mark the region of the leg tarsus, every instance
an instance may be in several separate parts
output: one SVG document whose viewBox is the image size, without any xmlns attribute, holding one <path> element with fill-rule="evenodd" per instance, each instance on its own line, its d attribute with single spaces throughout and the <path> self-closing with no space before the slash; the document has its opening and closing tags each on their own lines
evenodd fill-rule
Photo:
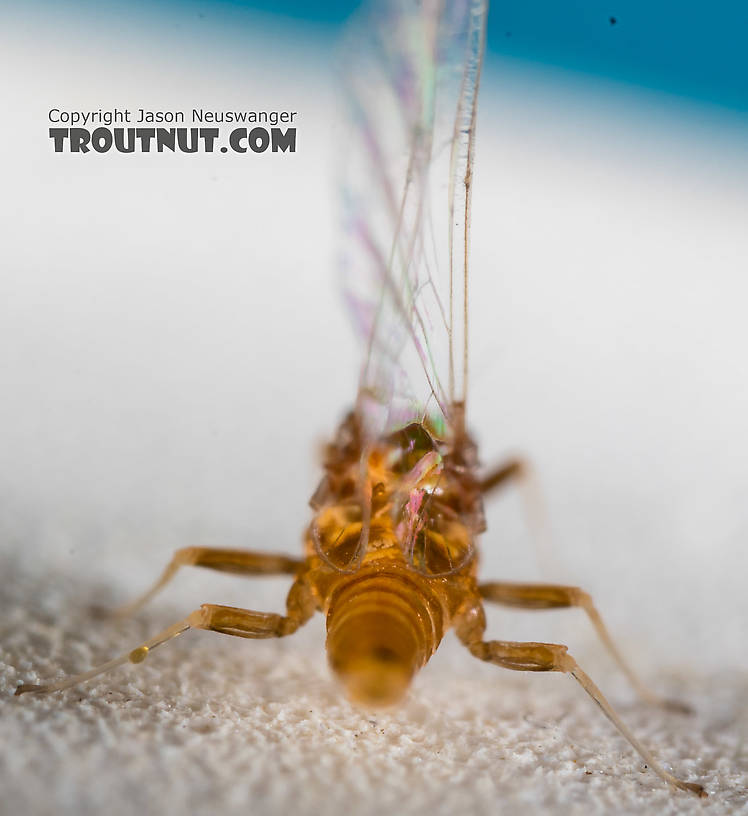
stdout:
<svg viewBox="0 0 748 816">
<path fill-rule="evenodd" d="M 707 798 L 708 794 L 700 784 L 687 782 L 679 779 L 664 770 L 656 761 L 648 750 L 636 738 L 617 714 L 599 689 L 573 658 L 567 654 L 563 662 L 562 670 L 574 677 L 610 721 L 629 742 L 652 769 L 658 775 L 672 787 L 693 793 L 702 798 Z"/>
<path fill-rule="evenodd" d="M 193 627 L 189 618 L 171 626 L 154 637 L 148 640 L 135 649 L 83 673 L 70 676 L 59 681 L 41 684 L 20 684 L 15 691 L 15 697 L 27 692 L 38 693 L 47 693 L 62 690 L 86 681 L 103 673 L 123 665 L 128 662 L 139 663 L 143 661 L 151 650 L 174 638 Z"/>
</svg>

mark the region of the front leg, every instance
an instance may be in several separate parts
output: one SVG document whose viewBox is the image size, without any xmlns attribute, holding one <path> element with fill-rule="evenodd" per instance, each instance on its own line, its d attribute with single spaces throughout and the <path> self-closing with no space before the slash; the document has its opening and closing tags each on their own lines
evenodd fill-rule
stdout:
<svg viewBox="0 0 748 816">
<path fill-rule="evenodd" d="M 526 480 L 531 470 L 527 461 L 520 458 L 514 458 L 506 461 L 497 466 L 490 471 L 481 479 L 480 484 L 481 492 L 485 495 L 510 484 Z"/>
<path fill-rule="evenodd" d="M 492 495 L 505 487 L 517 486 L 523 506 L 523 514 L 535 546 L 536 561 L 542 575 L 556 570 L 552 551 L 549 518 L 543 495 L 536 472 L 528 460 L 519 457 L 506 460 L 486 473 L 479 481 L 481 491 L 484 496 Z"/>
<path fill-rule="evenodd" d="M 459 615 L 455 622 L 457 635 L 475 657 L 511 670 L 544 672 L 551 671 L 567 673 L 575 679 L 653 771 L 672 787 L 694 793 L 701 797 L 708 796 L 701 785 L 681 780 L 664 770 L 652 755 L 632 733 L 618 715 L 599 689 L 568 652 L 565 645 L 531 642 L 487 641 L 483 639 L 485 628 L 485 616 L 481 603 L 469 604 Z"/>
</svg>

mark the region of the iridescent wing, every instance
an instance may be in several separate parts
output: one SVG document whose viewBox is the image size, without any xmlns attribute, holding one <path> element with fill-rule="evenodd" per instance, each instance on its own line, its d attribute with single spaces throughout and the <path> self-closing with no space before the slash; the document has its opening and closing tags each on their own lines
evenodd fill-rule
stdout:
<svg viewBox="0 0 748 816">
<path fill-rule="evenodd" d="M 357 330 L 366 346 L 356 407 L 370 440 L 413 421 L 425 422 L 439 436 L 448 436 L 461 420 L 467 385 L 468 265 L 470 202 L 477 96 L 485 35 L 486 1 L 480 0 L 384 0 L 365 11 L 353 27 L 344 58 L 344 88 L 351 126 L 341 164 L 345 175 L 342 213 L 346 228 L 343 258 L 344 293 Z"/>
</svg>

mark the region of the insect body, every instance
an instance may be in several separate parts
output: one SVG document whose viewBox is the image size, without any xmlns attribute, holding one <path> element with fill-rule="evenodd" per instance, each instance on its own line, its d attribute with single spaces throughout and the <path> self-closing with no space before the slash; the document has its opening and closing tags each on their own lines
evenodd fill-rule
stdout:
<svg viewBox="0 0 748 816">
<path fill-rule="evenodd" d="M 511 670 L 563 672 L 572 675 L 657 775 L 674 787 L 706 796 L 699 784 L 679 780 L 664 770 L 633 735 L 563 645 L 485 639 L 484 601 L 531 609 L 579 606 L 586 610 L 601 639 L 643 698 L 652 704 L 664 702 L 643 687 L 618 652 L 588 594 L 573 586 L 478 581 L 476 538 L 484 531 L 483 496 L 524 473 L 521 462 L 509 462 L 486 474 L 479 471 L 476 449 L 465 425 L 467 373 L 468 246 L 477 95 L 487 10 L 482 0 L 383 0 L 364 20 L 352 42 L 346 84 L 355 148 L 346 159 L 345 215 L 348 226 L 344 278 L 347 301 L 366 348 L 356 403 L 325 452 L 323 479 L 311 500 L 312 514 L 302 559 L 250 551 L 189 547 L 178 551 L 155 586 L 119 614 L 133 613 L 154 596 L 182 566 L 192 565 L 247 575 L 286 574 L 293 576 L 285 615 L 207 604 L 130 652 L 88 672 L 51 683 L 19 686 L 16 693 L 62 690 L 128 662 L 140 663 L 152 650 L 189 629 L 204 629 L 246 638 L 280 637 L 292 634 L 318 610 L 326 615 L 328 661 L 353 700 L 369 706 L 397 703 L 451 626 L 473 656 Z"/>
<path fill-rule="evenodd" d="M 308 579 L 318 604 L 327 614 L 329 661 L 353 699 L 370 704 L 397 702 L 415 674 L 438 647 L 444 633 L 465 602 L 476 594 L 474 537 L 483 529 L 482 495 L 474 469 L 474 447 L 467 437 L 450 447 L 434 440 L 424 426 L 415 422 L 362 452 L 360 428 L 355 414 L 346 419 L 335 442 L 329 447 L 325 476 L 312 502 L 317 511 L 307 539 Z"/>
</svg>

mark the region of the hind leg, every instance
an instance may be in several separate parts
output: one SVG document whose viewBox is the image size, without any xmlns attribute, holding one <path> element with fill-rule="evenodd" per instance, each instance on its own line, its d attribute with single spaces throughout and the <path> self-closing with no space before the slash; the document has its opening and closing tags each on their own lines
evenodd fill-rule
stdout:
<svg viewBox="0 0 748 816">
<path fill-rule="evenodd" d="M 544 672 L 551 671 L 567 673 L 574 678 L 653 771 L 672 787 L 694 793 L 701 797 L 708 796 L 701 785 L 681 780 L 664 770 L 649 751 L 631 732 L 598 688 L 568 652 L 565 645 L 532 642 L 484 641 L 485 618 L 482 606 L 474 605 L 463 611 L 455 622 L 457 635 L 475 657 L 511 670 Z"/>
<path fill-rule="evenodd" d="M 238 608 L 209 604 L 204 604 L 185 619 L 175 624 L 128 652 L 86 672 L 71 676 L 59 681 L 40 684 L 24 684 L 17 686 L 15 696 L 28 692 L 45 693 L 67 689 L 126 663 L 141 663 L 155 649 L 191 629 L 202 629 L 247 638 L 261 638 L 282 637 L 292 634 L 312 616 L 317 607 L 307 582 L 298 577 L 289 591 L 286 615 L 259 612 Z"/>
</svg>

